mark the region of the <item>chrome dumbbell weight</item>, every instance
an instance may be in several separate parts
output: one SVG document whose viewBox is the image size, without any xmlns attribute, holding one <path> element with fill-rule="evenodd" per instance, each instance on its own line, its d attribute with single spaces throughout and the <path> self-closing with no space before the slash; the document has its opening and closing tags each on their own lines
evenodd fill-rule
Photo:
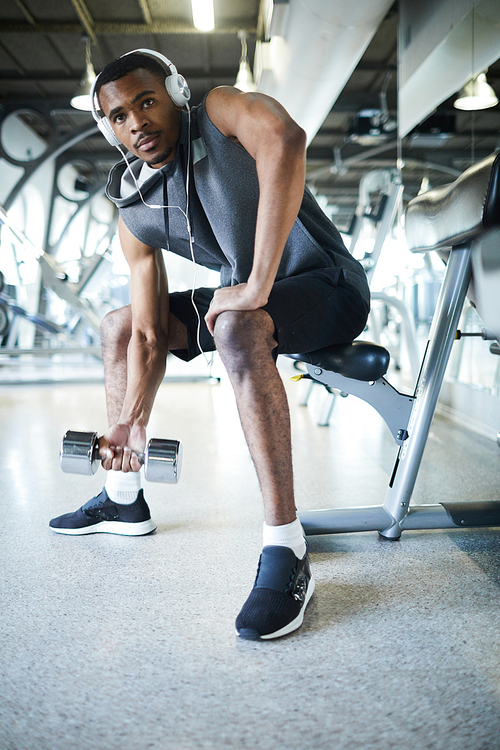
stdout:
<svg viewBox="0 0 500 750">
<path fill-rule="evenodd" d="M 68 430 L 63 437 L 60 450 L 60 465 L 63 472 L 75 474 L 91 475 L 95 474 L 101 462 L 99 454 L 99 435 L 95 432 L 83 432 Z M 182 460 L 182 442 L 173 440 L 151 438 L 144 454 L 137 453 L 139 461 L 144 467 L 145 478 L 150 482 L 177 483 L 180 475 Z"/>
</svg>

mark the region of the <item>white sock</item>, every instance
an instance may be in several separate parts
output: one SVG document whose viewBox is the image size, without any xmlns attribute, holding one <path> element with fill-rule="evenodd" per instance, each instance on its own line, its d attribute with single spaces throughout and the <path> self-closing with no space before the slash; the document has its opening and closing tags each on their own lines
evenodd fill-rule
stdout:
<svg viewBox="0 0 500 750">
<path fill-rule="evenodd" d="M 138 492 L 141 488 L 142 484 L 141 472 L 125 472 L 111 470 L 107 472 L 107 477 L 105 485 L 105 489 L 110 499 L 119 504 L 132 504 L 136 500 Z"/>
<path fill-rule="evenodd" d="M 306 546 L 303 529 L 298 517 L 291 523 L 278 526 L 270 526 L 265 523 L 263 525 L 263 546 L 282 546 L 289 547 L 293 551 L 297 558 L 302 559 L 306 552 Z"/>
</svg>

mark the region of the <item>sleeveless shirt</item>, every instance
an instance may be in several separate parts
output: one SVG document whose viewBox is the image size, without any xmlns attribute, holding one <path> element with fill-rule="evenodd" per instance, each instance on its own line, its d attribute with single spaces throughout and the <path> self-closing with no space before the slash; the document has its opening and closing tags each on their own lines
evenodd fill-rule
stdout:
<svg viewBox="0 0 500 750">
<path fill-rule="evenodd" d="M 242 146 L 223 135 L 209 119 L 204 102 L 187 113 L 183 111 L 180 136 L 174 160 L 161 167 L 145 180 L 140 188 L 143 201 L 134 183 L 132 190 L 122 191 L 122 179 L 126 181 L 128 169 L 124 159 L 110 170 L 105 194 L 118 208 L 123 221 L 134 236 L 149 246 L 167 249 L 191 260 L 191 254 L 186 214 L 189 216 L 194 243 L 193 248 L 196 263 L 221 272 L 221 286 L 233 285 L 247 281 L 251 271 L 259 195 L 259 187 L 255 161 Z M 336 267 L 343 269 L 344 280 L 359 291 L 365 301 L 369 301 L 368 283 L 363 268 L 348 252 L 337 229 L 318 205 L 309 189 L 305 186 L 301 207 L 285 246 L 275 281 L 318 268 Z M 127 159 L 137 179 L 144 161 L 129 155 Z M 168 207 L 164 209 L 151 209 L 145 203 Z M 188 182 L 189 206 L 186 191 Z"/>
</svg>

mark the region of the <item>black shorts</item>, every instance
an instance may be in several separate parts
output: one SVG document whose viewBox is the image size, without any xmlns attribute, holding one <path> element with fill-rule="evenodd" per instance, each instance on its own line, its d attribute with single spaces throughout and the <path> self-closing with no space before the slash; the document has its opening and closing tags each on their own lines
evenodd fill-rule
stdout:
<svg viewBox="0 0 500 750">
<path fill-rule="evenodd" d="M 305 353 L 331 345 L 353 341 L 364 330 L 369 310 L 368 306 L 357 289 L 344 280 L 344 270 L 333 267 L 314 270 L 275 282 L 264 309 L 270 314 L 275 326 L 275 336 L 278 343 L 276 354 Z M 188 337 L 188 349 L 173 351 L 176 356 L 186 361 L 191 360 L 203 351 L 215 351 L 214 340 L 207 328 L 204 319 L 215 291 L 211 288 L 199 288 L 194 291 L 174 292 L 170 294 L 170 312 L 186 326 Z M 199 320 L 192 303 L 192 296 L 199 314 Z"/>
</svg>

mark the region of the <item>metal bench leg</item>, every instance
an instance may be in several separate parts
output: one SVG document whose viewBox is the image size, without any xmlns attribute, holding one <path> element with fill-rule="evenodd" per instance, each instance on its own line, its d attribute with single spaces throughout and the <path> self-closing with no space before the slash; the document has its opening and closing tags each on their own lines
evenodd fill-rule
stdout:
<svg viewBox="0 0 500 750">
<path fill-rule="evenodd" d="M 301 406 L 307 406 L 310 395 L 315 384 L 315 381 L 311 380 L 312 381 L 304 381 L 303 392 L 300 397 L 298 403 Z"/>
<path fill-rule="evenodd" d="M 409 508 L 410 501 L 446 369 L 471 276 L 471 251 L 470 244 L 453 250 L 450 254 L 445 276 L 438 301 L 419 377 L 416 385 L 415 398 L 408 426 L 409 436 L 400 448 L 383 507 L 391 520 L 390 525 L 379 533 L 385 538 L 396 540 L 400 537 Z"/>
<path fill-rule="evenodd" d="M 337 397 L 336 393 L 327 391 L 325 395 L 322 409 L 318 419 L 318 426 L 329 426 L 331 416 Z"/>
</svg>

